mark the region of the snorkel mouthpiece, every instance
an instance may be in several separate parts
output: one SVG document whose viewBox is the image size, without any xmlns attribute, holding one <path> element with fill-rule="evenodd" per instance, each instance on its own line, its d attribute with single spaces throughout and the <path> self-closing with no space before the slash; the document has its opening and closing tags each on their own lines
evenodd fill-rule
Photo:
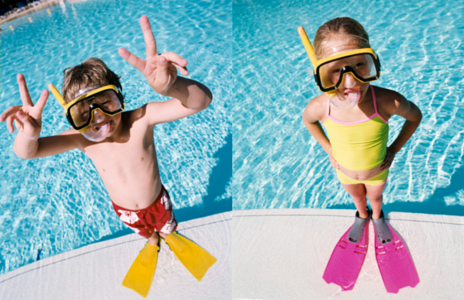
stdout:
<svg viewBox="0 0 464 300">
<path fill-rule="evenodd" d="M 100 126 L 92 126 L 92 124 L 96 124 L 104 122 L 106 119 L 105 114 L 98 109 L 94 109 L 96 110 L 93 110 L 93 115 L 92 119 L 91 126 L 88 127 L 82 130 L 80 130 L 80 132 L 84 137 L 90 141 L 95 142 L 100 142 L 106 139 L 108 136 L 110 129 L 110 123 L 108 122 Z"/>
<path fill-rule="evenodd" d="M 80 130 L 80 133 L 88 140 L 92 142 L 100 142 L 106 139 L 108 136 L 110 129 L 110 125 L 111 124 L 107 123 L 105 125 L 98 127 L 88 127 L 84 130 Z"/>
</svg>

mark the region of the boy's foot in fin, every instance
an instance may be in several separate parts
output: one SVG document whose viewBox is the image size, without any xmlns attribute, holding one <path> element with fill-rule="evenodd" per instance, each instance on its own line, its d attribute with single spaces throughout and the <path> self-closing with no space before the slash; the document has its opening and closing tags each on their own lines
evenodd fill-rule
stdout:
<svg viewBox="0 0 464 300">
<path fill-rule="evenodd" d="M 147 297 L 155 273 L 160 243 L 158 239 L 158 245 L 154 245 L 147 242 L 144 247 L 135 260 L 131 266 L 124 279 L 122 285 L 128 288 L 133 290 L 142 296 Z"/>
<path fill-rule="evenodd" d="M 172 232 L 169 236 L 165 238 L 165 241 L 169 246 L 174 253 L 177 258 L 198 281 L 200 281 L 206 273 L 209 268 L 217 261 L 214 257 L 205 250 L 193 242 L 182 236 L 177 234 L 176 232 Z"/>
</svg>

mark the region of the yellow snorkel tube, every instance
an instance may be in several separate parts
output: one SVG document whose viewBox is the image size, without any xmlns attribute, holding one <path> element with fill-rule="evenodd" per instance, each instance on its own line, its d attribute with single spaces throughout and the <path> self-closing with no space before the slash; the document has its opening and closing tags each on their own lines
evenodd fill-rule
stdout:
<svg viewBox="0 0 464 300">
<path fill-rule="evenodd" d="M 305 31 L 303 27 L 301 26 L 299 27 L 298 28 L 298 32 L 306 50 L 312 64 L 315 69 L 316 66 L 318 61 L 316 57 L 315 52 Z"/>
<path fill-rule="evenodd" d="M 314 68 L 313 75 L 316 73 L 316 69 L 318 65 L 318 59 L 316 58 L 316 54 L 304 29 L 301 25 L 299 28 L 298 26 L 298 32 L 305 48 L 307 53 Z M 333 97 L 336 95 L 336 91 L 327 91 L 329 92 L 325 92 L 329 97 Z"/>
<path fill-rule="evenodd" d="M 66 103 L 65 103 L 63 98 L 61 94 L 51 82 L 48 87 L 51 91 L 62 107 L 64 108 L 66 107 Z"/>
</svg>

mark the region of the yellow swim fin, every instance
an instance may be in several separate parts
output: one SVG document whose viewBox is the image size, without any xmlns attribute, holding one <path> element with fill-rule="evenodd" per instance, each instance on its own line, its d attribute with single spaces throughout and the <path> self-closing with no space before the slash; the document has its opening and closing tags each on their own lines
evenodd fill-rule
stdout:
<svg viewBox="0 0 464 300">
<path fill-rule="evenodd" d="M 202 279 L 208 270 L 218 259 L 215 258 L 205 250 L 193 242 L 184 237 L 179 235 L 175 232 L 172 232 L 169 236 L 165 238 L 165 242 L 168 244 L 175 255 L 178 259 L 199 282 Z"/>
<path fill-rule="evenodd" d="M 148 243 L 144 247 L 131 266 L 124 279 L 122 285 L 128 288 L 133 290 L 142 296 L 147 297 L 156 269 L 159 246 Z"/>
</svg>

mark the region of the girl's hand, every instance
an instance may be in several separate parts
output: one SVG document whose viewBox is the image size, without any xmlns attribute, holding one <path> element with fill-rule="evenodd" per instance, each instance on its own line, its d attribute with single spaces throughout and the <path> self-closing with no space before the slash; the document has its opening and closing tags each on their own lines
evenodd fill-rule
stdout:
<svg viewBox="0 0 464 300">
<path fill-rule="evenodd" d="M 153 35 L 149 21 L 145 15 L 140 18 L 140 23 L 144 37 L 146 49 L 146 60 L 142 59 L 132 54 L 127 50 L 123 48 L 118 49 L 120 56 L 141 72 L 146 78 L 151 87 L 158 93 L 167 96 L 177 79 L 177 68 L 181 73 L 183 75 L 189 75 L 186 67 L 189 62 L 174 52 L 167 52 L 160 55 L 157 52 L 157 47 L 155 39 Z"/>
<path fill-rule="evenodd" d="M 20 94 L 23 105 L 13 106 L 6 109 L 0 116 L 0 122 L 7 122 L 7 127 L 10 133 L 14 133 L 14 128 L 13 124 L 15 124 L 19 132 L 32 139 L 39 139 L 41 128 L 41 116 L 45 105 L 49 95 L 48 90 L 44 90 L 41 95 L 35 106 L 34 105 L 30 97 L 24 76 L 21 74 L 17 74 L 17 81 L 19 86 Z"/>
<path fill-rule="evenodd" d="M 331 165 L 336 169 L 339 170 L 340 168 L 339 164 L 338 163 L 334 158 L 332 153 L 332 149 L 330 148 L 328 152 L 329 157 Z"/>
<path fill-rule="evenodd" d="M 387 150 L 385 158 L 383 162 L 381 163 L 380 167 L 380 171 L 382 171 L 386 169 L 390 168 L 391 165 L 393 161 L 396 154 L 396 153 L 391 147 L 387 147 Z"/>
</svg>

